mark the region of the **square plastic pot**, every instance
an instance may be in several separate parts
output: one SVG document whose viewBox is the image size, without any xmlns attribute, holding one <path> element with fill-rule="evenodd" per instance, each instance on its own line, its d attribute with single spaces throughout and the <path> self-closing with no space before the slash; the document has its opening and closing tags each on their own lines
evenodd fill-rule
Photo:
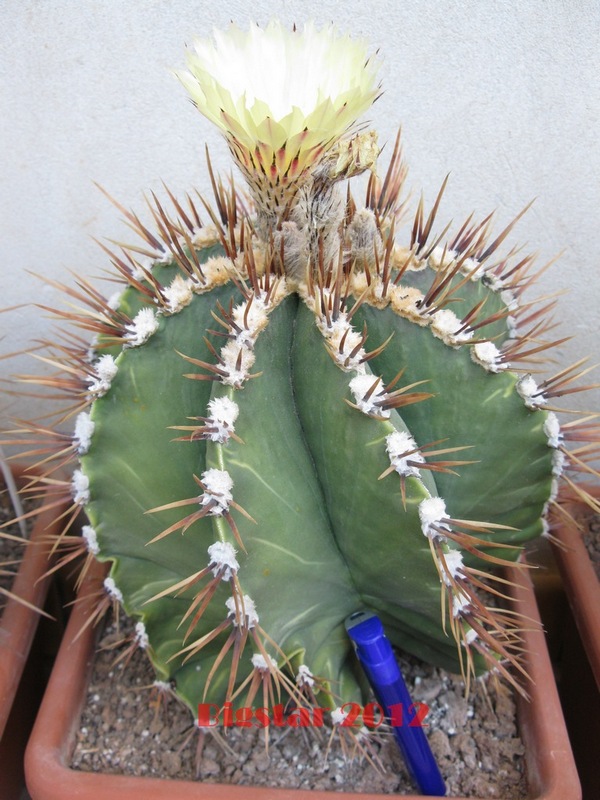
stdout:
<svg viewBox="0 0 600 800">
<path fill-rule="evenodd" d="M 25 765 L 27 786 L 33 800 L 53 800 L 110 798 L 114 800 L 159 800 L 175 798 L 181 800 L 310 800 L 382 800 L 383 795 L 378 795 L 230 785 L 143 777 L 135 777 L 75 771 L 69 767 L 94 656 L 95 636 L 91 626 L 74 642 L 74 637 L 90 613 L 92 605 L 89 601 L 75 606 L 27 749 Z M 528 688 L 532 700 L 518 700 L 519 727 L 525 749 L 529 797 L 541 800 L 581 800 L 581 789 L 567 734 L 542 628 L 525 632 L 525 666 L 533 682 Z M 539 616 L 530 579 L 525 571 L 512 568 L 506 576 L 516 584 L 510 593 L 519 612 L 539 622 Z M 105 573 L 101 567 L 91 574 L 81 593 L 88 595 L 99 589 Z"/>
</svg>

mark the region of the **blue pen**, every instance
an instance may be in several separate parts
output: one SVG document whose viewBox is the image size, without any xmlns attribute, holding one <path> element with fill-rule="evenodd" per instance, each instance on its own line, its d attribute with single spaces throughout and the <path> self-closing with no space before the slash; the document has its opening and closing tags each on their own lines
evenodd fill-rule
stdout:
<svg viewBox="0 0 600 800">
<path fill-rule="evenodd" d="M 394 725 L 393 731 L 410 773 L 421 793 L 425 795 L 442 797 L 446 796 L 446 788 L 422 727 L 408 725 L 414 716 L 412 702 L 389 642 L 385 635 L 381 620 L 373 613 L 366 611 L 358 611 L 349 616 L 346 621 L 347 632 L 355 647 L 358 658 L 366 674 L 378 700 L 388 718 L 393 719 L 393 706 L 402 710 L 405 718 L 402 725 Z"/>
</svg>

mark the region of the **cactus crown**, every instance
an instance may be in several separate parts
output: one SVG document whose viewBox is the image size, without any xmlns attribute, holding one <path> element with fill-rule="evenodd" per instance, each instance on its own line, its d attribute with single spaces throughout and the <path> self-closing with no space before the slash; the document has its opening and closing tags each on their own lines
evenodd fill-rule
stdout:
<svg viewBox="0 0 600 800">
<path fill-rule="evenodd" d="M 49 383 L 66 406 L 55 415 L 56 428 L 24 421 L 10 442 L 31 438 L 57 494 L 69 493 L 73 507 L 64 534 L 82 507 L 89 518 L 79 537 L 61 536 L 62 563 L 82 553 L 111 565 L 97 613 L 116 602 L 138 620 L 133 645 L 145 648 L 161 681 L 169 681 L 192 710 L 202 699 L 245 703 L 287 695 L 300 705 L 363 699 L 343 621 L 362 604 L 378 611 L 396 645 L 466 676 L 491 668 L 519 687 L 519 617 L 485 598 L 503 596 L 502 581 L 490 568 L 516 560 L 521 543 L 547 532 L 546 516 L 555 503 L 559 478 L 574 486 L 576 473 L 594 474 L 587 441 L 597 440 L 597 427 L 588 418 L 560 427 L 553 403 L 577 387 L 580 364 L 539 382 L 528 372 L 550 347 L 548 313 L 554 304 L 520 302 L 535 279 L 532 257 L 501 249 L 515 222 L 493 237 L 491 216 L 435 232 L 444 186 L 428 213 L 422 199 L 402 243 L 405 169 L 398 138 L 385 174 L 378 178 L 376 135 L 355 129 L 358 118 L 378 95 L 375 68 L 363 45 L 338 35 L 333 28 L 286 31 L 274 22 L 265 29 L 231 30 L 197 46 L 180 77 L 201 112 L 220 127 L 251 191 L 249 199 L 211 174 L 216 205 L 192 198 L 149 201 L 153 226 L 121 207 L 139 242 L 106 250 L 123 291 L 109 300 L 83 278 L 69 289 L 70 309 L 54 311 L 65 323 L 96 335 L 92 349 L 77 333 L 47 342 L 47 359 L 58 371 Z M 340 190 L 340 181 L 370 169 L 364 207 Z M 273 96 L 262 94 L 277 75 Z M 69 420 L 75 434 L 61 432 Z"/>
</svg>

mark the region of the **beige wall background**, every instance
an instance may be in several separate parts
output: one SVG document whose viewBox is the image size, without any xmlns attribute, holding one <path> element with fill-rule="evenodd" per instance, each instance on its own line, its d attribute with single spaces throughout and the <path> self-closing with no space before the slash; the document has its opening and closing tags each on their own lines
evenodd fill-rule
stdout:
<svg viewBox="0 0 600 800">
<path fill-rule="evenodd" d="M 392 143 L 401 124 L 415 203 L 421 190 L 431 202 L 447 171 L 452 174 L 439 221 L 461 223 L 472 210 L 481 217 L 496 208 L 498 231 L 533 198 L 538 199 L 520 224 L 513 240 L 540 254 L 540 264 L 564 252 L 537 290 L 539 294 L 569 291 L 561 300 L 559 336 L 574 335 L 556 362 L 565 366 L 586 354 L 597 357 L 599 349 L 600 191 L 600 149 L 598 145 L 600 50 L 600 3 L 556 0 L 501 1 L 343 0 L 258 0 L 254 3 L 162 0 L 5 0 L 0 6 L 0 244 L 1 306 L 20 306 L 0 316 L 0 353 L 19 351 L 31 341 L 51 335 L 52 321 L 31 303 L 51 305 L 61 302 L 55 289 L 39 282 L 31 273 L 70 283 L 73 276 L 101 276 L 108 263 L 93 238 L 129 238 L 116 210 L 100 195 L 93 182 L 98 182 L 125 205 L 143 213 L 143 193 L 153 191 L 164 198 L 163 179 L 177 196 L 195 188 L 209 191 L 203 152 L 207 141 L 218 169 L 229 170 L 228 152 L 215 129 L 194 110 L 170 70 L 183 65 L 185 44 L 233 21 L 244 27 L 251 18 L 263 24 L 275 15 L 288 24 L 314 19 L 367 38 L 380 53 L 384 92 L 369 116 L 382 141 Z M 37 400 L 1 395 L 0 416 L 32 416 L 42 412 Z M 0 362 L 0 377 L 43 369 L 25 355 Z M 572 401 L 579 408 L 600 407 L 598 392 Z"/>
</svg>

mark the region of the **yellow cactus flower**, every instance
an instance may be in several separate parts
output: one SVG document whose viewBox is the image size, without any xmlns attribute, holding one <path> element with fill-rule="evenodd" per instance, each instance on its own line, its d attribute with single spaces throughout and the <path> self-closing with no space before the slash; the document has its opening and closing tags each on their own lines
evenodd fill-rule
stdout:
<svg viewBox="0 0 600 800">
<path fill-rule="evenodd" d="M 319 30 L 310 22 L 301 30 L 288 30 L 274 20 L 265 29 L 253 23 L 247 33 L 232 25 L 227 32 L 214 31 L 214 41 L 200 40 L 188 55 L 188 71 L 177 73 L 199 110 L 222 130 L 233 154 L 252 185 L 261 182 L 262 196 L 268 187 L 297 187 L 300 181 L 351 128 L 379 94 L 375 64 L 369 56 L 365 43 L 339 34 L 332 25 Z"/>
</svg>

